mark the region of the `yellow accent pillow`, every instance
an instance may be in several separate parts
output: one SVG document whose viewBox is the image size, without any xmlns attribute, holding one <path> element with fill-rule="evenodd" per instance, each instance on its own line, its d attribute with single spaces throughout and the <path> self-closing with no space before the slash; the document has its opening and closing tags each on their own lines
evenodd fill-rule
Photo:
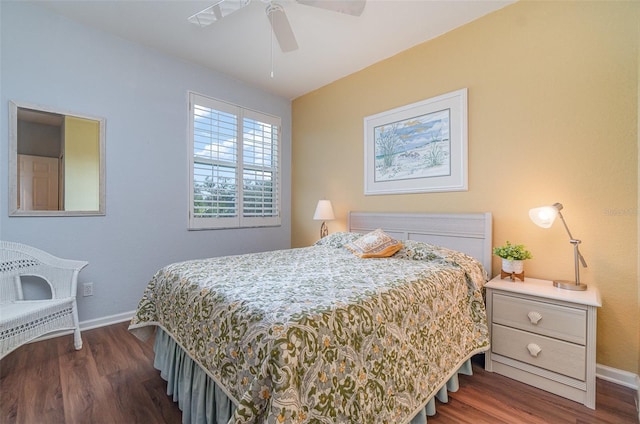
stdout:
<svg viewBox="0 0 640 424">
<path fill-rule="evenodd" d="M 391 256 L 403 247 L 401 242 L 392 238 L 381 229 L 380 228 L 366 234 L 354 241 L 344 245 L 348 249 L 356 255 L 362 258 L 379 258 Z"/>
</svg>

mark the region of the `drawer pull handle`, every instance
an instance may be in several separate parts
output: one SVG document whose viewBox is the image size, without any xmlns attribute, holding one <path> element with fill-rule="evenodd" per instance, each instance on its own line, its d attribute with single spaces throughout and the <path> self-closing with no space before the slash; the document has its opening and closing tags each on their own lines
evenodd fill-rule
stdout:
<svg viewBox="0 0 640 424">
<path fill-rule="evenodd" d="M 542 315 L 538 312 L 534 311 L 530 311 L 527 315 L 530 321 L 533 325 L 537 325 L 538 322 L 542 319 Z"/>
<path fill-rule="evenodd" d="M 528 349 L 531 356 L 535 357 L 539 356 L 538 355 L 542 350 L 540 346 L 534 343 L 531 343 L 527 345 L 527 349 Z"/>
</svg>

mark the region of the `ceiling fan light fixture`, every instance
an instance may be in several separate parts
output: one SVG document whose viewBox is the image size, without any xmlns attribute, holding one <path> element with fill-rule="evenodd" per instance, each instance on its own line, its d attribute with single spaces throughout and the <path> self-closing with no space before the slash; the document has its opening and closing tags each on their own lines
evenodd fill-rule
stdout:
<svg viewBox="0 0 640 424">
<path fill-rule="evenodd" d="M 187 20 L 191 23 L 201 27 L 205 27 L 221 19 L 246 6 L 250 3 L 250 0 L 218 0 L 211 6 L 191 16 Z"/>
<path fill-rule="evenodd" d="M 272 36 L 275 36 L 282 52 L 290 52 L 298 49 L 296 38 L 288 19 L 283 5 L 273 0 L 261 0 L 267 4 L 266 10 L 266 14 L 272 29 Z M 189 22 L 201 27 L 205 27 L 223 18 L 248 5 L 252 0 L 215 0 L 214 4 L 188 18 Z M 355 16 L 360 16 L 364 9 L 367 0 L 295 0 L 300 4 Z M 271 73 L 273 77 L 273 40 L 272 43 L 272 69 Z"/>
</svg>

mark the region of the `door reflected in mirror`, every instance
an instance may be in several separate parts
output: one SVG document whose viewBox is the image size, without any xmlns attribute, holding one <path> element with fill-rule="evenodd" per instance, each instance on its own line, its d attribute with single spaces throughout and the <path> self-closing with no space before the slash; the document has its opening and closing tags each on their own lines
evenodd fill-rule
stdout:
<svg viewBox="0 0 640 424">
<path fill-rule="evenodd" d="M 104 171 L 104 119 L 80 115 L 45 107 L 11 102 L 10 109 L 10 216 L 54 216 L 105 215 Z"/>
</svg>

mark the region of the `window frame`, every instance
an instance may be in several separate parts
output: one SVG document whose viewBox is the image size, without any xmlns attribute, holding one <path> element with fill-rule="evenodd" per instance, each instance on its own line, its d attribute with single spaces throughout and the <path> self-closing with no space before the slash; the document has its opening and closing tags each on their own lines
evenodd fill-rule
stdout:
<svg viewBox="0 0 640 424">
<path fill-rule="evenodd" d="M 190 91 L 188 91 L 188 110 L 189 116 L 188 135 L 189 185 L 189 197 L 188 230 L 226 229 L 281 226 L 281 178 L 282 174 L 281 159 L 282 140 L 281 125 L 281 118 L 270 114 L 253 110 L 221 100 Z M 195 167 L 199 157 L 195 155 L 195 117 L 194 108 L 195 104 L 225 113 L 233 114 L 236 119 L 236 135 L 235 140 L 237 152 L 235 161 L 236 193 L 236 215 L 232 217 L 196 217 L 194 210 Z M 253 216 L 244 216 L 244 187 L 243 170 L 248 169 L 255 169 L 260 167 L 254 164 L 245 165 L 243 151 L 245 142 L 244 119 L 250 119 L 270 125 L 276 132 L 276 136 L 272 139 L 276 153 L 271 156 L 275 164 L 263 168 L 275 172 L 274 185 L 274 215 L 257 217 Z M 201 158 L 201 163 L 207 160 Z"/>
</svg>

